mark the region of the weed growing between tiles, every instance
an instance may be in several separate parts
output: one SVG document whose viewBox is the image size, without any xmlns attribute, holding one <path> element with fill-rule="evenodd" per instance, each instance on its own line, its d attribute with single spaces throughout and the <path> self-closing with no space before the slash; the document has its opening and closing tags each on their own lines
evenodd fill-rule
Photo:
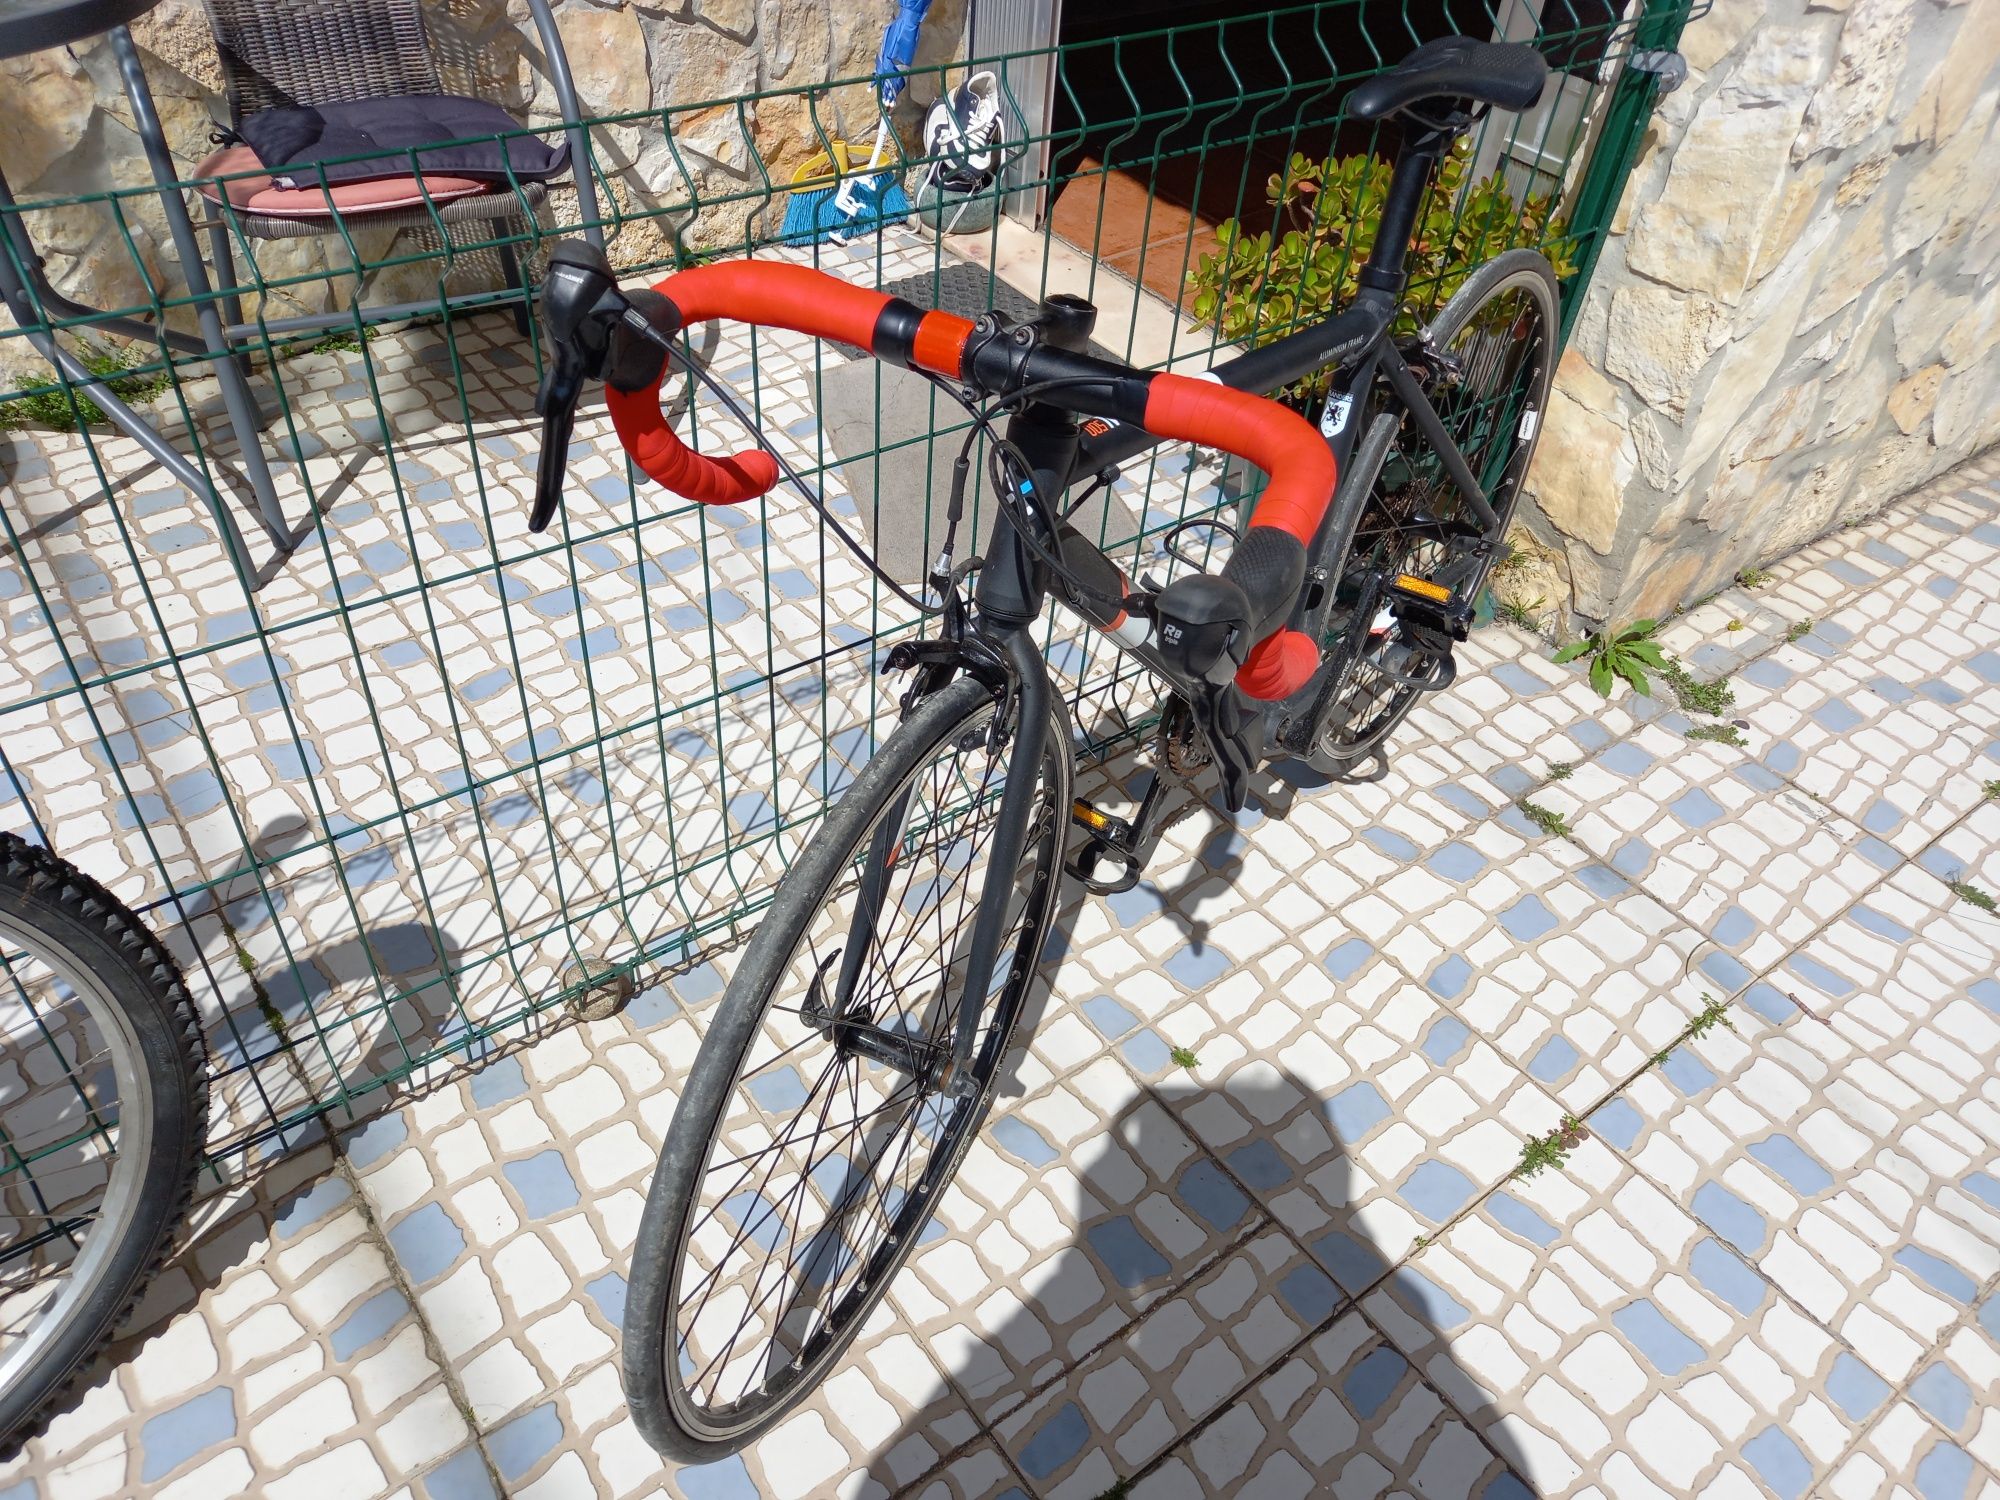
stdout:
<svg viewBox="0 0 2000 1500">
<path fill-rule="evenodd" d="M 1737 725 L 1730 723 L 1714 723 L 1691 726 L 1686 732 L 1685 737 L 1690 740 L 1723 744 L 1740 749 L 1748 749 L 1748 744 Z"/>
<path fill-rule="evenodd" d="M 1948 888 L 1962 901 L 1988 913 L 1994 913 L 2000 906 L 1994 896 L 1975 885 L 1960 878 L 1947 881 Z"/>
<path fill-rule="evenodd" d="M 1529 798 L 1523 797 L 1516 802 L 1517 809 L 1546 835 L 1554 837 L 1567 837 L 1571 831 L 1566 818 L 1560 813 L 1536 803 Z"/>
<path fill-rule="evenodd" d="M 1529 1137 L 1523 1142 L 1520 1161 L 1512 1175 L 1515 1180 L 1527 1180 L 1548 1169 L 1564 1170 L 1570 1154 L 1591 1137 L 1584 1119 L 1566 1113 L 1557 1126 L 1543 1134 Z M 1636 1078 L 1651 1070 L 1663 1067 L 1679 1046 L 1706 1036 L 1719 1027 L 1736 1030 L 1728 1015 L 1729 1003 L 1704 992 L 1702 1009 L 1670 1044 L 1653 1055 L 1642 1069 L 1606 1098 L 1620 1097 Z"/>
</svg>

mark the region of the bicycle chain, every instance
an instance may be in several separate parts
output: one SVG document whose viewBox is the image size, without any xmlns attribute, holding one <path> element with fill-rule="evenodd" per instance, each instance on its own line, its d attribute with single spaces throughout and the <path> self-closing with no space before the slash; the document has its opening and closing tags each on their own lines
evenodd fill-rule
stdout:
<svg viewBox="0 0 2000 1500">
<path fill-rule="evenodd" d="M 1165 818 L 1155 836 L 1162 837 L 1180 824 L 1208 810 L 1208 800 L 1196 791 L 1193 779 L 1213 763 L 1213 754 L 1206 745 L 1187 705 L 1178 695 L 1171 695 L 1163 709 L 1156 731 L 1156 760 L 1162 774 L 1171 775 L 1190 795 L 1183 805 Z"/>
</svg>

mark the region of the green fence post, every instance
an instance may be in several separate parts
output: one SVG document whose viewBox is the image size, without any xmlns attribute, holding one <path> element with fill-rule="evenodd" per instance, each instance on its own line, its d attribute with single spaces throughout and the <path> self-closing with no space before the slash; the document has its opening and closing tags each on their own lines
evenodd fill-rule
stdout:
<svg viewBox="0 0 2000 1500">
<path fill-rule="evenodd" d="M 1583 299 L 1570 291 L 1588 287 L 1610 230 L 1610 225 L 1632 171 L 1644 132 L 1662 91 L 1662 76 L 1656 69 L 1634 65 L 1641 53 L 1675 50 L 1692 8 L 1685 0 L 1653 0 L 1640 17 L 1608 103 L 1599 142 L 1590 157 L 1576 193 L 1569 223 L 1579 243 L 1576 271 L 1565 288 L 1561 332 L 1565 346 Z"/>
</svg>

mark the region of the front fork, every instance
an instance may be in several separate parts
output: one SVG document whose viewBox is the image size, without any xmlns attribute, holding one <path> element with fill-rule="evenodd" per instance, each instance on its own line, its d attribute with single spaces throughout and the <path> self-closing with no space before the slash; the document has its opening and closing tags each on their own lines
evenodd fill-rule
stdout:
<svg viewBox="0 0 2000 1500">
<path fill-rule="evenodd" d="M 1050 684 L 1043 660 L 1025 626 L 974 637 L 982 645 L 998 636 L 998 653 L 939 642 L 922 643 L 906 663 L 927 675 L 927 684 L 941 685 L 941 656 L 951 649 L 967 650 L 965 665 L 997 692 L 1002 704 L 988 728 L 1000 741 L 994 752 L 1007 755 L 1007 773 L 989 853 L 986 879 L 975 913 L 949 1055 L 942 1058 L 916 1038 L 876 1027 L 873 1016 L 851 1014 L 853 992 L 872 945 L 910 817 L 912 792 L 907 791 L 872 835 L 853 915 L 830 996 L 823 975 L 816 977 L 802 1010 L 806 1020 L 843 1047 L 915 1077 L 955 1098 L 977 1091 L 971 1068 L 979 1022 L 1006 933 L 1009 903 L 1033 824 L 1034 805 L 1051 719 Z M 995 665 L 1004 667 L 1004 681 L 993 682 Z"/>
<path fill-rule="evenodd" d="M 987 876 L 975 918 L 945 1089 L 951 1097 L 968 1098 L 978 1090 L 971 1067 L 979 1023 L 1006 931 L 1009 904 L 1033 824 L 1034 805 L 1051 721 L 1050 684 L 1045 664 L 1031 637 L 1029 625 L 1007 628 L 999 639 L 1013 682 L 1014 697 L 1006 781 L 990 850 Z"/>
<path fill-rule="evenodd" d="M 970 1097 L 978 1089 L 971 1070 L 979 1023 L 1006 931 L 1010 899 L 1027 844 L 1051 719 L 1051 683 L 1031 633 L 1041 614 L 1048 587 L 1045 565 L 1015 529 L 1012 511 L 1002 511 L 995 519 L 974 591 L 978 619 L 969 621 L 950 577 L 935 578 L 946 598 L 942 639 L 901 644 L 889 656 L 888 667 L 911 666 L 918 671 L 905 707 L 966 671 L 992 688 L 1000 704 L 992 724 L 995 753 L 1007 754 L 1007 778 L 989 851 L 988 874 L 976 910 L 949 1056 L 939 1061 L 868 1026 L 870 1055 L 912 1073 L 953 1097 Z M 1061 494 L 1075 459 L 1079 438 L 1075 416 L 1064 408 L 1029 401 L 1011 415 L 1006 436 L 1036 477 L 1013 501 L 1018 511 L 1053 543 L 1059 531 L 1055 518 L 1035 513 L 1042 496 Z M 892 810 L 875 837 L 832 1005 L 815 1001 L 807 1018 L 836 1034 L 881 911 L 908 811 L 907 805 Z M 978 327 L 982 344 L 1021 356 L 1041 342 L 1078 353 L 1086 348 L 1096 310 L 1080 299 L 1057 296 L 1044 301 L 1033 321 L 1015 328 L 989 315 Z M 879 1055 L 882 1045 L 909 1053 L 900 1060 Z"/>
</svg>

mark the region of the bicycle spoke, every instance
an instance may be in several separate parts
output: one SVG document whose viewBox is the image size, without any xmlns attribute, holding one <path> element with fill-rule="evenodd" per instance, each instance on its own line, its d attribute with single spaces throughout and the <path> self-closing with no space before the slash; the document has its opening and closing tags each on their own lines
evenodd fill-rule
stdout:
<svg viewBox="0 0 2000 1500">
<path fill-rule="evenodd" d="M 1007 882 L 994 989 L 1019 973 L 1029 883 L 992 867 L 1007 761 L 985 744 L 983 710 L 908 771 L 855 846 L 854 860 L 807 921 L 761 1010 L 696 1174 L 668 1321 L 670 1384 L 694 1413 L 727 1426 L 782 1400 L 824 1352 L 842 1345 L 927 1216 L 970 1106 L 942 1095 L 917 1061 L 947 1056 L 963 1006 L 988 1002 L 967 992 L 967 960 L 982 893 L 995 877 Z M 908 1039 L 910 1066 L 890 1066 L 851 1049 L 867 1036 Z M 1053 857 L 1047 794 L 1029 826 L 1036 868 Z M 991 1019 L 982 1016 L 974 1057 L 986 1058 Z"/>
</svg>

